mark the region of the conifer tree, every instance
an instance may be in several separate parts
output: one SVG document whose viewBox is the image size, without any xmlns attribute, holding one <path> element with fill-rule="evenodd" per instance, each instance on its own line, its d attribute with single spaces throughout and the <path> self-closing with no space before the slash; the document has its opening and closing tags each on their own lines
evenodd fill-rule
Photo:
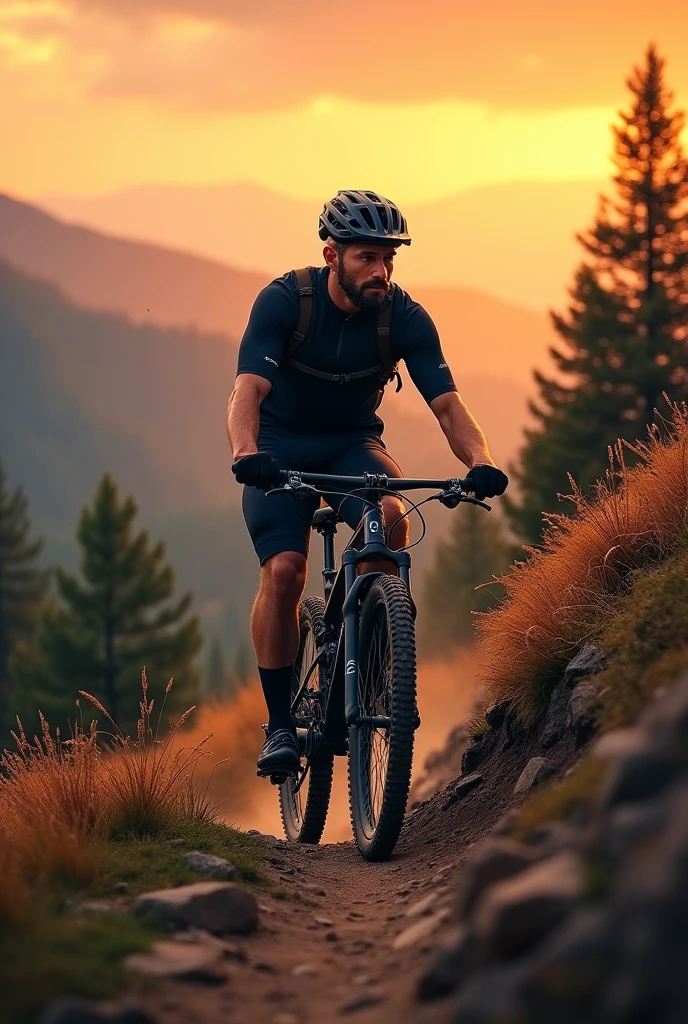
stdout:
<svg viewBox="0 0 688 1024">
<path fill-rule="evenodd" d="M 502 587 L 498 583 L 485 587 L 480 586 L 508 570 L 511 550 L 505 536 L 502 524 L 494 512 L 490 513 L 466 505 L 454 515 L 449 534 L 445 540 L 440 541 L 435 549 L 433 563 L 425 579 L 419 634 L 421 650 L 427 654 L 440 654 L 448 652 L 457 645 L 470 643 L 473 638 L 473 611 L 486 611 L 498 601 Z"/>
<path fill-rule="evenodd" d="M 605 473 L 608 463 L 608 448 L 620 437 L 630 441 L 645 437 L 656 408 L 666 413 L 663 392 L 674 402 L 688 399 L 688 165 L 679 140 L 684 123 L 684 112 L 670 110 L 674 97 L 664 83 L 664 62 L 653 45 L 649 46 L 644 67 L 635 68 L 627 83 L 632 95 L 631 111 L 620 113 L 621 123 L 613 128 L 616 199 L 602 197 L 593 229 L 578 237 L 586 255 L 575 276 L 568 315 L 551 314 L 562 344 L 550 350 L 558 374 L 552 378 L 535 373 L 540 398 L 530 407 L 538 422 L 536 428 L 528 431 L 515 475 L 521 497 L 520 505 L 508 498 L 504 503 L 518 533 L 536 543 L 542 530 L 542 512 L 565 511 L 557 502 L 557 492 L 569 494 L 568 472 L 583 489 Z"/>
<path fill-rule="evenodd" d="M 0 724 L 4 718 L 7 710 L 9 685 L 8 660 L 17 641 L 29 640 L 41 600 L 45 595 L 49 574 L 38 569 L 35 563 L 44 543 L 39 539 L 31 540 L 26 498 L 21 487 L 10 492 L 7 487 L 4 472 L 0 464 Z"/>
<path fill-rule="evenodd" d="M 37 625 L 34 646 L 17 648 L 9 668 L 16 687 L 17 709 L 25 718 L 40 709 L 55 725 L 74 717 L 74 703 L 80 689 L 95 695 L 124 732 L 131 732 L 137 722 L 141 672 L 145 665 L 153 696 L 160 704 L 168 678 L 175 677 L 166 705 L 167 716 L 180 713 L 197 701 L 199 678 L 193 661 L 202 644 L 198 618 L 189 615 L 191 594 L 174 597 L 174 572 L 164 559 L 165 551 L 163 543 L 151 544 L 147 531 L 133 529 L 138 506 L 132 497 L 120 500 L 114 479 L 105 474 L 97 488 L 92 507 L 83 509 L 76 535 L 82 550 L 81 578 L 56 570 L 59 603 L 43 612 Z"/>
</svg>

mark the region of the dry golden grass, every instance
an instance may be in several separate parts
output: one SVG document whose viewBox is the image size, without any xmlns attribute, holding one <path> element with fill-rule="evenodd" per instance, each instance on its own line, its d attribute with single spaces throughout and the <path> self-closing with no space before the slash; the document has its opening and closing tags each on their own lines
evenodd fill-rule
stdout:
<svg viewBox="0 0 688 1024">
<path fill-rule="evenodd" d="M 190 712 L 183 716 L 162 740 L 156 737 L 152 724 L 153 702 L 148 700 L 146 677 L 143 673 L 138 735 L 133 741 L 123 735 L 95 699 L 83 694 L 109 721 L 114 731 L 107 747 L 100 744 L 95 721 L 87 729 L 77 724 L 70 740 L 51 735 L 49 725 L 41 715 L 42 735 L 29 740 L 18 722 L 15 751 L 6 751 L 0 760 L 0 925 L 16 919 L 23 902 L 23 888 L 58 884 L 86 886 L 98 873 L 106 840 L 128 836 L 154 835 L 183 819 L 212 820 L 213 814 L 205 790 L 197 794 L 192 783 L 195 769 L 204 752 L 204 738 L 192 745 L 180 746 L 179 733 Z"/>
<path fill-rule="evenodd" d="M 577 517 L 551 516 L 541 550 L 530 550 L 527 561 L 515 564 L 511 573 L 501 578 L 507 594 L 501 606 L 478 617 L 478 654 L 485 668 L 483 679 L 488 700 L 511 699 L 525 721 L 537 715 L 564 664 L 583 641 L 595 637 L 628 587 L 633 571 L 651 569 L 671 555 L 686 537 L 688 521 L 688 409 L 673 405 L 672 421 L 652 430 L 647 441 L 628 446 L 639 459 L 637 466 L 627 469 L 621 443 L 610 453 L 611 467 L 604 481 L 599 481 L 588 499 L 573 484 Z"/>
</svg>

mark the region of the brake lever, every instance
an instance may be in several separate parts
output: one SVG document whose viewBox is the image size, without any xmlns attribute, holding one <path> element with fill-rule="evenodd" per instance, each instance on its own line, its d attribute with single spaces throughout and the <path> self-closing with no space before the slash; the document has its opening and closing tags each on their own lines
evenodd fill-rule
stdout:
<svg viewBox="0 0 688 1024">
<path fill-rule="evenodd" d="M 284 485 L 270 490 L 266 492 L 266 496 L 270 496 L 279 493 L 288 493 L 296 499 L 305 499 L 314 495 L 319 496 L 320 492 L 313 486 L 305 483 L 300 483 L 295 487 L 288 483 Z"/>
<path fill-rule="evenodd" d="M 434 496 L 434 499 L 440 501 L 446 507 L 452 509 L 456 508 L 461 502 L 466 502 L 477 505 L 489 511 L 492 511 L 492 507 L 474 497 L 470 497 L 464 493 L 453 490 L 448 490 Z"/>
</svg>

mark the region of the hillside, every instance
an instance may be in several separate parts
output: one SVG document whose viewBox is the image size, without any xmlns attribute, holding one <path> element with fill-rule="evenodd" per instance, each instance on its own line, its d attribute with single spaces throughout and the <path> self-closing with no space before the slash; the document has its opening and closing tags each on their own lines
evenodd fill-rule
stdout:
<svg viewBox="0 0 688 1024">
<path fill-rule="evenodd" d="M 23 272 L 58 284 L 66 296 L 83 307 L 120 311 L 136 322 L 182 327 L 193 324 L 200 330 L 240 337 L 255 295 L 272 275 L 243 272 L 209 259 L 155 245 L 107 236 L 95 231 L 62 222 L 32 206 L 0 195 L 0 255 Z M 412 295 L 424 303 L 439 324 L 446 353 L 460 380 L 467 373 L 482 375 L 494 373 L 529 386 L 532 366 L 544 364 L 553 336 L 547 316 L 489 296 L 459 288 L 422 288 L 411 288 Z M 276 273 L 308 261 L 321 262 L 319 249 L 304 243 L 304 247 L 292 250 L 287 261 L 275 261 Z M 239 219 L 237 228 L 243 252 L 257 233 Z M 402 285 L 411 279 L 400 262 L 398 277 Z M 222 217 L 216 214 L 212 223 L 222 223 Z M 456 259 L 453 246 L 449 259 Z"/>
<path fill-rule="evenodd" d="M 399 280 L 405 284 L 479 290 L 506 302 L 539 310 L 562 304 L 573 269 L 581 256 L 574 235 L 586 227 L 594 213 L 597 194 L 607 185 L 601 181 L 543 182 L 530 181 L 478 188 L 426 204 L 403 204 L 414 242 L 399 261 Z M 243 268 L 250 268 L 272 276 L 291 266 L 320 261 L 320 246 L 315 232 L 320 205 L 277 194 L 250 182 L 229 185 L 199 186 L 146 185 L 90 197 L 57 195 L 43 197 L 39 203 L 56 215 L 103 230 L 195 252 Z"/>
<path fill-rule="evenodd" d="M 2 348 L 4 400 L 0 406 L 3 457 L 13 478 L 26 484 L 34 516 L 60 527 L 70 523 L 104 470 L 112 470 L 123 485 L 138 495 L 147 511 L 232 500 L 228 474 L 221 471 L 228 461 L 222 421 L 234 365 L 234 350 L 224 337 L 132 323 L 123 316 L 82 309 L 67 301 L 54 286 L 33 280 L 1 263 L 0 268 L 0 344 Z"/>
</svg>

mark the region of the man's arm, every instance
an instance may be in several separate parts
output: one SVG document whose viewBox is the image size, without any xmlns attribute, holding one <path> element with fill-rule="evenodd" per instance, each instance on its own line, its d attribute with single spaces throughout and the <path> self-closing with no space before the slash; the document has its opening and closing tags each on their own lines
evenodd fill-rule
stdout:
<svg viewBox="0 0 688 1024">
<path fill-rule="evenodd" d="M 229 399 L 227 413 L 227 433 L 235 464 L 243 456 L 254 454 L 258 451 L 257 443 L 260 419 L 260 405 L 270 392 L 272 385 L 266 378 L 250 373 L 242 373 L 236 379 L 234 388 Z"/>
<path fill-rule="evenodd" d="M 451 391 L 440 395 L 429 403 L 431 409 L 438 420 L 454 454 L 470 469 L 477 465 L 496 465 L 490 453 L 484 433 L 456 391 Z"/>
</svg>

